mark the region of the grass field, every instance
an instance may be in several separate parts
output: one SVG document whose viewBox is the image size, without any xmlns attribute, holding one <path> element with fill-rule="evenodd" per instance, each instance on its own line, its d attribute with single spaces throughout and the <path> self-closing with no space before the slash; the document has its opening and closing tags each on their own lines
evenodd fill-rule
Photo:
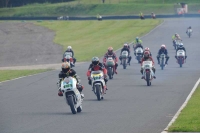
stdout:
<svg viewBox="0 0 200 133">
<path fill-rule="evenodd" d="M 0 70 L 0 83 L 2 81 L 9 80 L 20 77 L 25 76 L 26 76 L 39 73 L 49 71 L 48 69 L 42 69 L 40 70 Z"/>
<path fill-rule="evenodd" d="M 162 22 L 162 20 L 144 20 L 146 21 L 140 20 L 112 20 L 100 21 L 96 21 L 92 20 L 94 21 L 51 21 L 53 22 L 48 21 L 44 21 L 36 24 L 47 27 L 53 30 L 57 33 L 56 34 L 54 41 L 57 45 L 58 44 L 62 45 L 64 49 L 63 51 L 66 50 L 67 46 L 71 45 L 75 53 L 75 57 L 77 58 L 77 61 L 85 61 L 92 60 L 90 59 L 94 56 L 98 56 L 99 57 L 104 55 L 107 50 L 108 47 L 111 46 L 116 50 L 122 47 L 125 42 L 132 42 L 135 38 L 135 37 L 139 36 L 139 37 L 145 34 Z"/>
<path fill-rule="evenodd" d="M 170 132 L 200 132 L 200 84 L 197 89 L 194 93 L 192 97 L 189 101 L 187 105 L 182 111 L 177 119 L 172 125 L 169 129 Z"/>
<path fill-rule="evenodd" d="M 175 14 L 175 6 L 180 8 L 180 5 L 175 4 L 173 3 L 184 2 L 188 3 L 189 14 L 190 13 L 198 13 L 198 10 L 200 10 L 200 1 L 198 0 L 176 0 L 176 2 L 173 1 L 175 0 L 165 0 L 164 4 L 163 5 L 163 0 L 105 0 L 105 4 L 102 4 L 102 0 L 75 0 L 77 1 L 61 3 L 53 4 L 46 3 L 42 4 L 36 4 L 26 5 L 22 7 L 10 8 L 0 8 L 0 16 L 58 16 L 62 15 L 77 16 L 96 16 L 96 14 L 107 15 L 138 15 L 141 10 L 144 14 L 149 14 L 153 12 L 157 14 Z"/>
</svg>

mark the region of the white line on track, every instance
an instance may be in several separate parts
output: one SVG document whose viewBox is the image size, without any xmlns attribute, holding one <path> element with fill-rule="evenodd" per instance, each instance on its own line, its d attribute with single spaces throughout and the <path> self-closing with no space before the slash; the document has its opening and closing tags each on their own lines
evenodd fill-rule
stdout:
<svg viewBox="0 0 200 133">
<path fill-rule="evenodd" d="M 181 112 L 185 107 L 190 99 L 193 93 L 194 93 L 198 86 L 200 82 L 200 77 L 194 86 L 192 90 L 188 96 L 185 101 L 177 112 L 172 119 L 168 125 L 161 133 L 168 133 L 168 131 L 169 127 L 173 124 Z"/>
</svg>

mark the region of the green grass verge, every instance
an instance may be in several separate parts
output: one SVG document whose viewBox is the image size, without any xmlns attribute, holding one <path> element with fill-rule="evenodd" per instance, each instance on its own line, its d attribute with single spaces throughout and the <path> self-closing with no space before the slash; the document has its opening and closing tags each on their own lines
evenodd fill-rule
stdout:
<svg viewBox="0 0 200 133">
<path fill-rule="evenodd" d="M 102 4 L 101 0 L 77 0 L 73 2 L 68 2 L 53 4 L 48 3 L 40 4 L 36 4 L 26 5 L 21 7 L 9 8 L 0 8 L 0 16 L 54 16 L 66 15 L 73 16 L 96 16 L 96 14 L 107 15 L 138 15 L 141 10 L 144 14 L 149 14 L 153 12 L 157 14 L 174 14 L 175 12 L 174 6 L 175 7 L 174 3 L 180 2 L 184 2 L 188 3 L 189 14 L 190 13 L 198 13 L 198 10 L 200 10 L 200 4 L 199 0 L 176 0 L 176 2 L 173 1 L 175 0 L 165 0 L 165 2 L 163 5 L 163 0 L 105 0 L 105 4 Z M 176 7 L 181 7 L 180 5 L 176 5 Z"/>
<path fill-rule="evenodd" d="M 37 70 L 0 70 L 0 83 L 2 81 L 9 80 L 20 77 L 25 76 L 26 76 L 39 73 L 45 72 L 51 70 L 49 69 L 41 69 Z"/>
<path fill-rule="evenodd" d="M 200 132 L 200 84 L 197 89 L 192 96 L 187 105 L 182 111 L 176 121 L 170 126 L 169 131 L 170 132 Z"/>
<path fill-rule="evenodd" d="M 158 20 L 153 20 L 149 19 L 149 20 L 117 20 L 95 21 L 50 21 L 45 21 L 38 23 L 35 24 L 39 25 L 44 26 L 56 32 L 56 36 L 55 37 L 54 42 L 63 46 L 63 53 L 65 49 L 66 51 L 67 46 L 71 45 L 75 53 L 75 57 L 77 58 L 77 61 L 85 61 L 92 60 L 90 59 L 94 56 L 98 56 L 99 57 L 104 55 L 107 50 L 108 47 L 111 46 L 116 50 L 122 47 L 124 42 L 132 42 L 135 38 L 135 37 L 139 36 L 139 37 L 145 34 L 162 22 L 162 20 L 156 19 Z"/>
</svg>

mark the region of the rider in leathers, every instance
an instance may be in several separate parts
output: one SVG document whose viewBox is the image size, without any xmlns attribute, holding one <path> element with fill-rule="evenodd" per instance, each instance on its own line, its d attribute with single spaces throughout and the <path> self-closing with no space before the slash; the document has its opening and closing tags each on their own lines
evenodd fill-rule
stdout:
<svg viewBox="0 0 200 133">
<path fill-rule="evenodd" d="M 180 43 L 179 47 L 177 48 L 176 52 L 176 54 L 178 50 L 184 50 L 185 52 L 185 60 L 187 58 L 185 46 L 184 48 L 183 43 Z M 177 58 L 177 56 L 175 55 L 176 60 Z"/>
<path fill-rule="evenodd" d="M 78 92 L 82 93 L 83 87 L 80 83 L 77 77 L 76 71 L 70 68 L 70 64 L 67 62 L 63 62 L 61 68 L 62 68 L 62 72 L 61 70 L 59 74 L 58 77 L 59 75 L 59 80 L 57 84 L 58 84 L 59 89 L 58 90 L 58 96 L 63 96 L 63 94 L 60 87 L 61 87 L 61 81 L 66 77 L 72 77 L 76 79 L 77 83 L 77 89 L 80 91 Z M 85 95 L 81 94 L 82 98 L 85 97 L 83 96 Z"/>
<path fill-rule="evenodd" d="M 115 63 L 114 71 L 117 75 L 117 70 L 116 72 L 118 64 L 117 61 L 118 63 L 118 59 L 116 55 L 113 51 L 113 49 L 114 48 L 110 47 L 109 46 L 108 51 L 104 56 L 103 60 L 104 64 L 105 67 L 106 65 L 105 66 L 106 62 L 106 61 L 108 57 L 112 57 Z"/>
<path fill-rule="evenodd" d="M 135 41 L 132 43 L 136 45 L 133 45 L 134 53 L 135 57 L 136 55 L 136 51 L 135 50 L 139 47 L 141 47 L 143 50 L 142 42 L 143 41 L 138 38 L 140 37 L 136 37 Z"/>
<path fill-rule="evenodd" d="M 158 52 L 157 58 L 158 64 L 160 64 L 160 60 L 159 59 L 161 54 L 163 53 L 167 56 L 165 56 L 166 60 L 165 64 L 169 64 L 167 63 L 169 59 L 168 52 L 165 45 L 163 44 L 162 43 L 161 47 Z"/>
<path fill-rule="evenodd" d="M 74 58 L 74 51 L 73 51 L 71 46 L 68 46 L 66 51 L 64 52 L 63 56 L 63 60 L 64 62 L 65 52 L 71 52 L 72 53 L 72 57 L 74 59 L 69 61 L 74 63 L 71 65 L 74 65 L 75 67 L 76 58 Z"/>
<path fill-rule="evenodd" d="M 121 50 L 120 57 L 119 58 L 121 63 L 119 64 L 122 64 L 122 59 L 121 55 L 123 51 L 127 51 L 128 53 L 128 62 L 127 62 L 130 66 L 130 62 L 132 58 L 130 55 L 130 48 L 128 48 L 128 44 L 125 43 L 123 46 L 123 48 Z"/>
<path fill-rule="evenodd" d="M 143 63 L 143 61 L 152 61 L 153 65 L 152 69 L 153 71 L 153 78 L 157 78 L 155 76 L 155 70 L 153 58 L 151 57 L 149 52 L 148 51 L 144 52 L 144 56 L 141 60 L 141 67 Z M 141 68 L 140 72 L 143 74 L 143 68 Z M 143 75 L 141 79 L 144 79 L 144 75 Z"/>
<path fill-rule="evenodd" d="M 91 71 L 99 71 L 99 70 L 103 71 L 104 76 L 104 80 L 106 84 L 108 80 L 107 77 L 107 71 L 104 65 L 102 64 L 104 63 L 99 62 L 99 58 L 97 57 L 93 57 L 92 59 L 92 63 L 90 64 L 87 72 L 87 76 L 89 81 L 88 82 L 89 85 L 91 85 L 91 78 L 90 80 Z M 107 90 L 107 85 L 106 88 Z"/>
</svg>

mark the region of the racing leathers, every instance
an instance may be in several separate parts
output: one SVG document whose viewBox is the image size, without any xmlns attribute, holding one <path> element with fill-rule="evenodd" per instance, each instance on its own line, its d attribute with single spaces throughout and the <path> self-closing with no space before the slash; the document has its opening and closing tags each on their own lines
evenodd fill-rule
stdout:
<svg viewBox="0 0 200 133">
<path fill-rule="evenodd" d="M 159 49 L 157 57 L 158 64 L 160 64 L 160 59 L 159 61 L 160 55 L 164 53 L 166 56 L 165 55 L 166 60 L 165 63 L 166 65 L 169 59 L 168 53 L 167 49 L 161 49 L 163 48 Z"/>
<path fill-rule="evenodd" d="M 108 57 L 112 57 L 115 63 L 114 70 L 114 71 L 117 75 L 117 70 L 116 72 L 118 65 L 117 61 L 118 63 L 118 59 L 115 53 L 113 52 L 111 53 L 107 52 L 104 56 L 103 61 L 105 67 L 106 65 L 106 61 Z"/>
</svg>

